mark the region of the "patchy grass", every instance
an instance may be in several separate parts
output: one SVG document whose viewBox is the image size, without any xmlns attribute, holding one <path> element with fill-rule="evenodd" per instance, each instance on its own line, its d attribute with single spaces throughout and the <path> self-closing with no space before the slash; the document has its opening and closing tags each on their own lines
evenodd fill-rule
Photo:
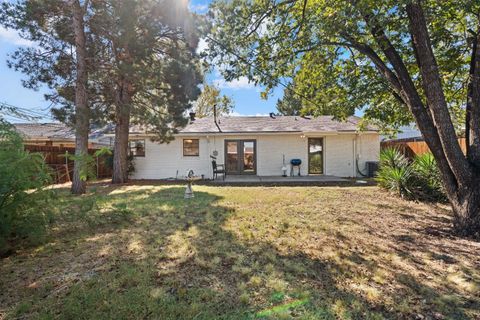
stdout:
<svg viewBox="0 0 480 320">
<path fill-rule="evenodd" d="M 128 185 L 116 188 L 108 186 L 92 187 L 88 195 L 73 198 L 66 190 L 60 190 L 60 213 L 56 218 L 50 241 L 41 247 L 21 250 L 0 261 L 0 318 L 123 319 L 153 318 L 162 319 L 403 319 L 409 318 L 456 319 L 480 318 L 480 243 L 454 237 L 449 233 L 450 211 L 445 207 L 414 203 L 394 198 L 374 187 L 352 188 L 292 187 L 219 187 L 195 186 L 195 199 L 183 200 L 184 186 Z"/>
</svg>

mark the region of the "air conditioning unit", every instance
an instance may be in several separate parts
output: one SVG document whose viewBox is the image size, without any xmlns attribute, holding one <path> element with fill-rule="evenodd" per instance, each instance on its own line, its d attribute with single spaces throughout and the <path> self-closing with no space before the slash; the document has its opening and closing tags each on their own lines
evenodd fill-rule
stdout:
<svg viewBox="0 0 480 320">
<path fill-rule="evenodd" d="M 378 170 L 379 166 L 379 162 L 377 161 L 366 161 L 367 176 L 370 178 L 376 177 L 375 176 Z"/>
</svg>

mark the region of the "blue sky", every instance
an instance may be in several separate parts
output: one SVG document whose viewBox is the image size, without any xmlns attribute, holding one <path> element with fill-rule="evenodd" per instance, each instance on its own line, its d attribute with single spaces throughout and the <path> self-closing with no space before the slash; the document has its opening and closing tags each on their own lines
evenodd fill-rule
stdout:
<svg viewBox="0 0 480 320">
<path fill-rule="evenodd" d="M 17 33 L 13 30 L 7 30 L 0 26 L 0 102 L 4 102 L 16 106 L 28 109 L 44 115 L 41 121 L 53 121 L 49 116 L 49 111 L 50 103 L 44 99 L 44 94 L 49 91 L 45 88 L 35 91 L 23 87 L 21 80 L 27 78 L 23 74 L 7 67 L 6 61 L 7 55 L 13 53 L 18 46 L 27 46 L 32 44 L 19 37 Z M 282 96 L 283 92 L 282 88 L 277 88 L 267 100 L 260 99 L 260 88 L 256 87 L 243 78 L 232 82 L 227 82 L 216 72 L 212 72 L 207 76 L 207 80 L 211 83 L 217 84 L 220 88 L 222 93 L 233 98 L 235 105 L 234 115 L 253 115 L 266 114 L 276 111 L 276 100 Z M 191 10 L 200 13 L 206 12 L 210 0 L 192 0 L 190 3 Z M 19 121 L 13 118 L 8 119 L 12 121 Z"/>
<path fill-rule="evenodd" d="M 35 91 L 22 87 L 21 79 L 25 79 L 24 75 L 20 73 L 8 68 L 6 63 L 7 55 L 13 53 L 18 46 L 27 46 L 32 44 L 27 41 L 22 39 L 12 30 L 7 30 L 0 27 L 0 102 L 3 102 L 28 109 L 48 116 L 48 108 L 50 104 L 44 99 L 43 94 L 47 91 Z M 12 121 L 19 120 L 12 118 L 8 119 Z M 49 120 L 46 116 L 44 120 Z"/>
</svg>

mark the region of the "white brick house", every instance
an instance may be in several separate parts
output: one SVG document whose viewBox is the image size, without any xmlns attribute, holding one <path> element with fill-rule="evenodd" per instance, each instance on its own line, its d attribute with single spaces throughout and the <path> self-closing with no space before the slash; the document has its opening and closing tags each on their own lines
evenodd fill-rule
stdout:
<svg viewBox="0 0 480 320">
<path fill-rule="evenodd" d="M 196 175 L 202 175 L 206 178 L 212 178 L 212 157 L 215 157 L 218 164 L 224 164 L 228 175 L 238 175 L 279 176 L 283 173 L 282 168 L 287 168 L 287 175 L 292 170 L 291 159 L 301 159 L 300 175 L 317 175 L 322 174 L 343 177 L 357 177 L 360 171 L 365 173 L 367 161 L 378 161 L 380 145 L 378 130 L 369 126 L 361 132 L 358 128 L 359 117 L 350 117 L 344 122 L 335 121 L 329 115 L 315 118 L 288 116 L 265 117 L 220 117 L 215 122 L 213 118 L 194 119 L 178 133 L 173 141 L 167 144 L 161 144 L 150 141 L 148 133 L 130 132 L 131 150 L 136 155 L 133 179 L 151 179 L 182 178 L 189 169 L 193 169 Z M 298 167 L 293 167 L 293 174 L 298 174 Z"/>
</svg>

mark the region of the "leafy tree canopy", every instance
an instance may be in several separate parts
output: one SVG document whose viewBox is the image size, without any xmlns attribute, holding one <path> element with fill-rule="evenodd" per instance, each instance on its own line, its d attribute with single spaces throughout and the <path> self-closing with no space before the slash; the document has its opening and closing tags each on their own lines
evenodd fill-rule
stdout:
<svg viewBox="0 0 480 320">
<path fill-rule="evenodd" d="M 220 89 L 214 85 L 204 84 L 201 93 L 197 99 L 194 104 L 194 110 L 198 118 L 213 116 L 214 114 L 214 106 L 216 106 L 216 111 L 218 116 L 223 115 L 227 115 L 233 111 L 234 107 L 233 102 L 231 98 L 225 95 L 221 95 Z"/>
<path fill-rule="evenodd" d="M 480 224 L 480 150 L 480 2 L 476 0 L 395 0 L 242 0 L 224 1 L 218 0 L 211 7 L 213 36 L 209 38 L 209 55 L 224 65 L 226 80 L 244 76 L 267 87 L 264 96 L 284 79 L 293 79 L 297 90 L 302 99 L 302 107 L 311 108 L 322 114 L 332 114 L 341 120 L 358 108 L 363 108 L 367 120 L 395 128 L 414 119 L 436 161 L 446 193 L 454 212 L 454 228 L 459 234 L 479 236 Z M 459 128 L 465 128 L 466 154 L 462 152 L 457 136 Z"/>
<path fill-rule="evenodd" d="M 365 118 L 384 127 L 395 128 L 414 121 L 408 109 L 378 71 L 369 54 L 371 49 L 379 53 L 379 58 L 386 60 L 365 22 L 363 12 L 370 12 L 376 24 L 381 25 L 394 46 L 398 50 L 415 82 L 419 86 L 420 76 L 413 50 L 409 43 L 410 37 L 403 6 L 409 1 L 333 0 L 312 0 L 298 1 L 288 0 L 226 1 L 218 0 L 211 7 L 212 35 L 209 39 L 209 57 L 220 61 L 225 68 L 224 75 L 228 80 L 246 75 L 251 81 L 265 85 L 267 93 L 286 79 L 292 79 L 294 83 L 294 92 L 301 101 L 303 112 L 311 114 L 332 114 L 339 118 L 344 118 L 354 113 L 355 109 L 364 109 Z M 442 79 L 449 108 L 458 129 L 464 126 L 458 123 L 463 120 L 464 114 L 462 107 L 465 103 L 468 78 L 468 64 L 471 49 L 472 31 L 476 29 L 478 2 L 465 0 L 455 1 L 430 1 L 422 1 L 429 23 L 431 38 L 442 74 Z"/>
</svg>

